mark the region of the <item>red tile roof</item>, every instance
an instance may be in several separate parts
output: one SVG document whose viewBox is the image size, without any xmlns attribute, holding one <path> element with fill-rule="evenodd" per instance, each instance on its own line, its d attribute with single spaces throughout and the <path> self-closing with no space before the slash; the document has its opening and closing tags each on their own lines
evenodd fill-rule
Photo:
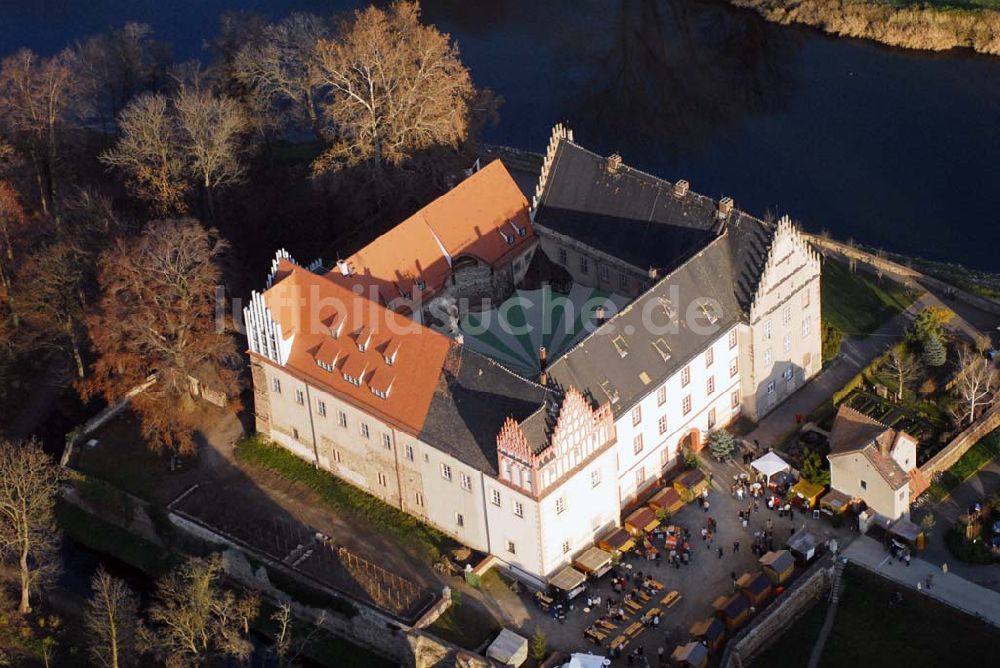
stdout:
<svg viewBox="0 0 1000 668">
<path fill-rule="evenodd" d="M 286 367 L 310 382 L 362 406 L 370 412 L 416 434 L 423 428 L 448 351 L 455 345 L 450 339 L 362 297 L 331 280 L 284 260 L 279 263 L 276 281 L 263 295 L 272 316 L 281 326 L 284 337 L 294 336 Z M 338 339 L 333 337 L 329 325 L 331 317 L 344 324 Z M 332 372 L 320 367 L 317 362 L 330 363 L 338 352 Z M 384 352 L 388 349 L 396 351 L 395 361 L 389 365 Z M 360 385 L 355 385 L 344 378 L 345 374 L 360 380 Z M 362 352 L 358 346 L 358 341 L 369 343 Z M 388 394 L 384 399 L 376 395 L 373 390 Z"/>
<path fill-rule="evenodd" d="M 438 198 L 386 233 L 380 236 L 345 261 L 352 274 L 345 276 L 337 266 L 327 274 L 335 282 L 351 288 L 360 287 L 370 298 L 372 290 L 377 291 L 378 299 L 385 304 L 404 299 L 418 287 L 425 297 L 441 289 L 451 274 L 451 261 L 462 256 L 472 256 L 490 265 L 499 266 L 533 238 L 527 200 L 501 162 L 496 160 L 469 177 L 447 193 Z"/>
</svg>

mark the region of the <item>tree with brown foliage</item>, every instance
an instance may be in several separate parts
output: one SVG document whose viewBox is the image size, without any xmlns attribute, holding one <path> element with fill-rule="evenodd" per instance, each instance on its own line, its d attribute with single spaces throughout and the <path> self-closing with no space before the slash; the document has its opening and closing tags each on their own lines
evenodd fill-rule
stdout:
<svg viewBox="0 0 1000 668">
<path fill-rule="evenodd" d="M 193 559 L 158 580 L 155 600 L 148 611 L 153 627 L 143 631 L 145 642 L 151 651 L 169 666 L 201 665 L 214 657 L 230 657 L 245 661 L 252 652 L 252 646 L 248 638 L 250 621 L 256 616 L 259 606 L 258 598 L 251 594 L 238 595 L 221 586 L 222 564 L 220 555 L 215 555 L 207 560 Z"/>
<path fill-rule="evenodd" d="M 101 161 L 110 166 L 118 168 L 125 174 L 128 186 L 134 195 L 152 204 L 155 210 L 162 215 L 183 214 L 187 208 L 185 197 L 189 185 L 185 177 L 185 156 L 180 149 L 181 135 L 175 116 L 166 96 L 146 93 L 135 98 L 119 116 L 120 135 L 115 146 L 100 156 Z"/>
<path fill-rule="evenodd" d="M 330 29 L 327 22 L 313 14 L 295 13 L 275 24 L 270 24 L 251 34 L 252 39 L 245 42 L 232 58 L 231 71 L 233 78 L 247 89 L 254 92 L 257 98 L 273 109 L 279 106 L 290 106 L 292 117 L 313 132 L 317 139 L 323 139 L 319 107 L 323 94 L 316 49 L 318 41 L 329 37 Z"/>
<path fill-rule="evenodd" d="M 961 346 L 958 352 L 958 370 L 954 378 L 954 389 L 960 401 L 954 413 L 960 424 L 970 424 L 996 401 L 1000 387 L 1000 373 L 989 359 L 979 351 L 968 346 Z"/>
<path fill-rule="evenodd" d="M 136 596 L 124 581 L 109 574 L 102 565 L 90 580 L 92 593 L 84 618 L 90 654 L 94 664 L 108 668 L 119 668 L 134 664 L 137 651 L 138 629 L 138 601 Z"/>
<path fill-rule="evenodd" d="M 88 332 L 97 356 L 91 376 L 80 385 L 84 399 L 101 394 L 111 403 L 155 377 L 155 382 L 132 398 L 132 406 L 141 418 L 143 432 L 151 448 L 191 453 L 195 447 L 192 438 L 194 420 L 190 378 L 208 373 L 222 381 L 220 389 L 234 398 L 229 405 L 238 408 L 240 358 L 226 323 L 216 319 L 217 293 L 221 280 L 220 258 L 228 246 L 214 229 L 207 229 L 192 219 L 152 221 L 137 238 L 118 241 L 115 247 L 100 255 L 98 281 L 100 295 L 96 312 L 87 318 Z"/>
<path fill-rule="evenodd" d="M 17 242 L 28 222 L 28 217 L 20 202 L 19 194 L 8 181 L 0 180 L 0 305 L 6 304 L 12 316 L 14 326 L 18 323 L 17 312 L 12 301 L 12 289 L 17 263 L 20 259 L 18 255 Z"/>
<path fill-rule="evenodd" d="M 314 163 L 315 174 L 322 174 L 345 167 L 366 165 L 372 177 L 380 176 L 385 165 L 404 166 L 420 153 L 439 148 L 458 149 L 468 140 L 480 97 L 468 70 L 460 60 L 458 49 L 449 36 L 420 21 L 419 7 L 416 3 L 396 2 L 386 10 L 374 6 L 358 11 L 340 23 L 334 37 L 320 39 L 316 46 L 317 62 L 315 80 L 327 93 L 321 105 L 324 136 L 329 146 Z"/>
<path fill-rule="evenodd" d="M 55 524 L 54 506 L 62 471 L 43 450 L 40 443 L 34 439 L 26 442 L 0 441 L 0 549 L 5 560 L 13 560 L 19 576 L 20 588 L 19 613 L 31 612 L 31 592 L 37 584 L 52 575 L 57 565 L 58 530 Z"/>
<path fill-rule="evenodd" d="M 83 107 L 81 78 L 78 74 L 76 55 L 68 49 L 48 58 L 42 58 L 29 50 L 23 49 L 4 59 L 0 65 L 0 126 L 11 143 L 30 160 L 39 192 L 41 210 L 58 222 L 59 218 L 60 170 L 65 158 L 70 130 Z"/>
</svg>

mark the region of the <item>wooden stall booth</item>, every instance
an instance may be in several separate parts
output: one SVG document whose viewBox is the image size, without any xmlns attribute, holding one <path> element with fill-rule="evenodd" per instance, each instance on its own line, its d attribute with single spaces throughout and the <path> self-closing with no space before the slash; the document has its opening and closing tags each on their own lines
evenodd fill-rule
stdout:
<svg viewBox="0 0 1000 668">
<path fill-rule="evenodd" d="M 704 490 L 708 488 L 708 481 L 703 472 L 696 468 L 685 472 L 676 478 L 673 483 L 674 488 L 685 503 L 689 503 L 701 495 Z"/>
<path fill-rule="evenodd" d="M 586 589 L 585 583 L 586 579 L 585 575 L 571 566 L 566 566 L 555 574 L 549 581 L 550 585 L 561 592 L 565 596 L 566 600 L 571 600 L 581 593 Z"/>
<path fill-rule="evenodd" d="M 749 617 L 750 601 L 741 593 L 737 593 L 729 597 L 721 596 L 713 602 L 713 608 L 717 616 L 725 625 L 729 632 L 733 632 L 745 623 Z"/>
<path fill-rule="evenodd" d="M 612 554 L 621 554 L 627 552 L 633 548 L 635 543 L 633 538 L 625 528 L 617 528 L 609 534 L 598 541 L 598 546 Z"/>
<path fill-rule="evenodd" d="M 638 537 L 643 535 L 644 533 L 654 531 L 660 524 L 655 512 L 650 508 L 645 506 L 636 509 L 625 519 L 624 524 L 627 531 L 633 536 Z"/>
<path fill-rule="evenodd" d="M 703 668 L 708 665 L 708 649 L 699 642 L 692 641 L 685 644 L 677 646 L 672 653 L 670 658 L 674 665 L 681 666 L 687 668 Z"/>
<path fill-rule="evenodd" d="M 760 608 L 768 601 L 773 592 L 771 579 L 764 572 L 760 572 L 754 573 L 744 573 L 737 581 L 737 585 L 753 606 Z"/>
<path fill-rule="evenodd" d="M 819 497 L 823 495 L 825 491 L 825 486 L 802 479 L 801 479 L 790 488 L 789 497 L 789 501 L 794 505 L 808 509 L 816 508 L 818 503 Z"/>
<path fill-rule="evenodd" d="M 689 630 L 690 635 L 697 640 L 703 641 L 711 653 L 719 651 L 723 646 L 726 635 L 726 628 L 722 621 L 716 617 L 709 617 L 693 624 Z"/>
<path fill-rule="evenodd" d="M 763 555 L 758 561 L 762 568 L 764 573 L 768 576 L 774 585 L 781 585 L 785 583 L 792 577 L 794 570 L 794 558 L 788 550 L 770 551 Z"/>
<path fill-rule="evenodd" d="M 577 557 L 573 562 L 573 566 L 578 570 L 587 576 L 593 578 L 599 578 L 608 572 L 612 567 L 612 554 L 609 552 L 594 545 Z"/>
<path fill-rule="evenodd" d="M 685 504 L 680 495 L 674 487 L 670 486 L 660 490 L 648 500 L 648 505 L 653 511 L 658 513 L 662 511 L 667 517 L 671 517 L 681 510 Z"/>
<path fill-rule="evenodd" d="M 836 489 L 831 489 L 820 498 L 819 503 L 820 511 L 827 516 L 835 516 L 844 514 L 850 507 L 852 498 Z"/>
</svg>

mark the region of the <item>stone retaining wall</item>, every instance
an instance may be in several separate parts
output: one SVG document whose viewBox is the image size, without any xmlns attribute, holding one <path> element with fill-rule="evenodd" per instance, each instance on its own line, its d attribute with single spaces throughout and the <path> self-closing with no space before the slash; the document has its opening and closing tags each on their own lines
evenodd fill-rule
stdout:
<svg viewBox="0 0 1000 668">
<path fill-rule="evenodd" d="M 728 643 L 719 665 L 723 668 L 740 668 L 750 665 L 754 658 L 759 655 L 778 640 L 783 632 L 792 626 L 794 622 L 813 606 L 831 588 L 833 576 L 833 563 L 831 557 L 825 557 L 815 564 L 733 638 Z M 791 648 L 797 652 L 807 654 L 806 648 Z"/>
<path fill-rule="evenodd" d="M 946 470 L 956 463 L 971 447 L 995 429 L 1000 428 L 1000 405 L 997 405 L 988 412 L 980 417 L 976 422 L 953 439 L 940 451 L 920 467 L 921 473 L 929 479 L 935 474 Z"/>
</svg>

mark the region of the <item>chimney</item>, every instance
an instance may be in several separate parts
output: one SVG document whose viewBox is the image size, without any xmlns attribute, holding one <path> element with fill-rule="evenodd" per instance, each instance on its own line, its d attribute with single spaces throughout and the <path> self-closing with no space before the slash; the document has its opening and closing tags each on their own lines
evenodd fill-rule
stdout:
<svg viewBox="0 0 1000 668">
<path fill-rule="evenodd" d="M 718 217 L 721 219 L 726 219 L 732 211 L 734 207 L 734 203 L 731 197 L 726 196 L 719 201 L 718 210 Z"/>
<path fill-rule="evenodd" d="M 888 438 L 889 434 L 884 432 L 877 440 L 878 447 L 880 454 L 885 457 L 889 457 L 891 453 L 891 440 Z"/>
<path fill-rule="evenodd" d="M 653 279 L 655 280 L 658 276 L 658 272 L 657 268 L 651 266 L 648 270 L 648 275 L 649 279 Z"/>
<path fill-rule="evenodd" d="M 606 311 L 604 305 L 598 305 L 595 309 L 595 317 L 598 327 L 606 322 Z"/>
<path fill-rule="evenodd" d="M 546 372 L 542 371 L 540 374 L 538 383 L 543 386 L 547 386 L 548 379 L 547 374 Z"/>
<path fill-rule="evenodd" d="M 674 193 L 675 197 L 679 198 L 683 198 L 688 193 L 690 185 L 687 180 L 681 179 L 674 184 Z"/>
<path fill-rule="evenodd" d="M 609 174 L 613 174 L 617 173 L 619 169 L 622 165 L 622 158 L 619 154 L 615 153 L 607 158 L 606 169 Z"/>
<path fill-rule="evenodd" d="M 351 276 L 351 270 L 349 265 L 347 261 L 342 259 L 337 259 L 337 266 L 340 272 L 344 276 Z"/>
</svg>

